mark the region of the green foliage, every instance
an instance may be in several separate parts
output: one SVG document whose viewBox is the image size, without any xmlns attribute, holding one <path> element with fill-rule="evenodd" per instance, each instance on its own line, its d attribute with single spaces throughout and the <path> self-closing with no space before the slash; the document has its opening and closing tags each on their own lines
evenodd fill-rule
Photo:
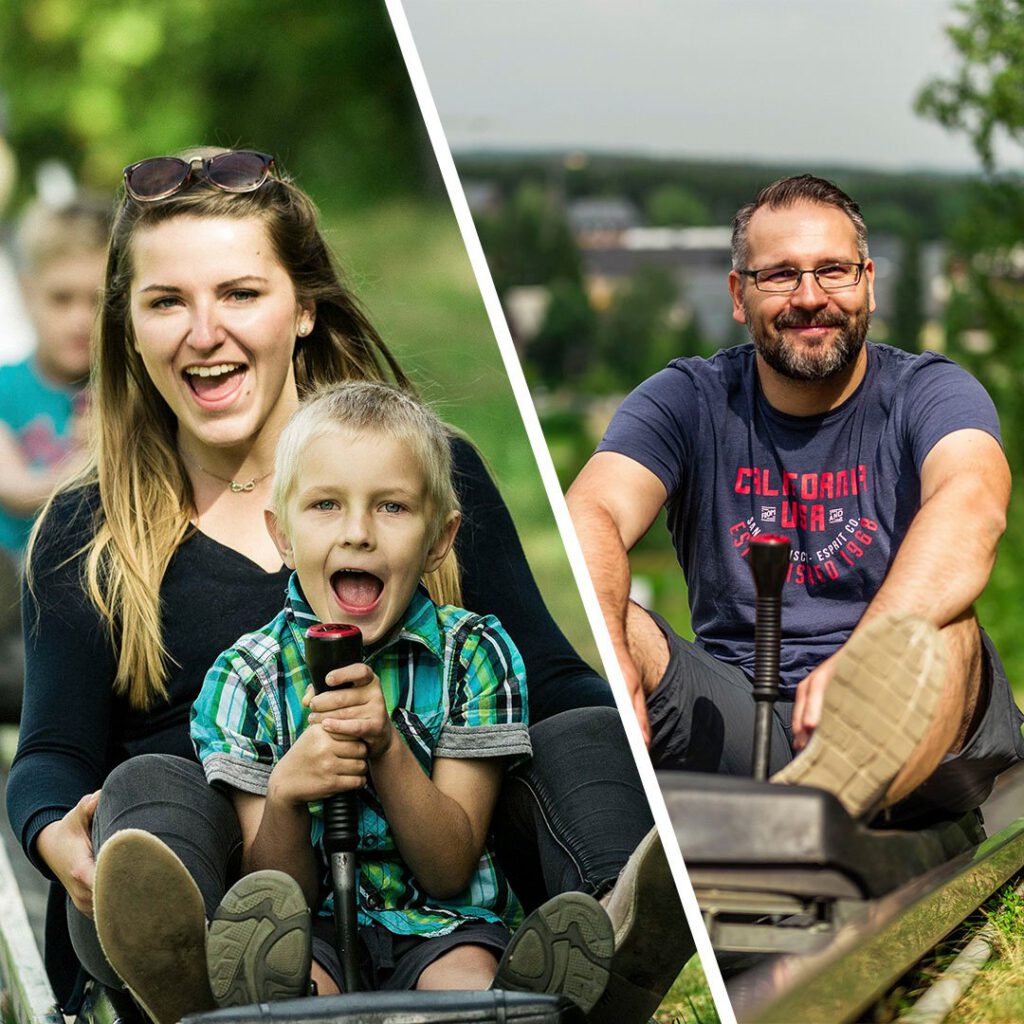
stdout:
<svg viewBox="0 0 1024 1024">
<path fill-rule="evenodd" d="M 343 16 L 334 0 L 286 4 L 270 0 L 99 0 L 8 0 L 0 6 L 0 87 L 10 100 L 10 140 L 28 177 L 41 160 L 57 157 L 69 163 L 85 182 L 100 189 L 115 186 L 122 167 L 133 160 L 201 143 L 269 149 L 312 191 L 334 205 L 356 202 L 368 195 L 393 194 L 438 178 L 388 16 L 379 0 L 345 4 Z"/>
<path fill-rule="evenodd" d="M 1004 943 L 1020 945 L 1024 940 L 1024 894 L 1008 886 L 991 901 L 998 904 L 989 916 L 989 920 Z"/>
<path fill-rule="evenodd" d="M 1024 0 L 974 0 L 956 5 L 965 18 L 962 23 L 946 31 L 960 58 L 960 64 L 951 78 L 933 80 L 922 92 L 917 101 L 917 110 L 949 128 L 966 132 L 986 169 L 992 171 L 997 163 L 994 143 L 1001 133 L 1018 144 L 1024 143 Z"/>
<path fill-rule="evenodd" d="M 700 226 L 710 224 L 710 212 L 707 205 L 702 198 L 691 190 L 677 183 L 662 185 L 653 190 L 647 198 L 646 209 L 649 222 L 657 226 Z"/>
<path fill-rule="evenodd" d="M 550 387 L 557 387 L 567 379 L 578 378 L 592 356 L 596 317 L 581 283 L 575 280 L 558 279 L 550 286 L 550 302 L 543 322 L 537 334 L 530 342 L 527 351 L 533 376 L 538 382 Z"/>
<path fill-rule="evenodd" d="M 532 177 L 518 184 L 511 199 L 495 214 L 478 217 L 478 228 L 483 246 L 488 254 L 489 267 L 500 295 L 513 286 L 544 284 L 557 280 L 581 284 L 581 262 L 573 239 L 557 201 L 550 191 Z"/>
<path fill-rule="evenodd" d="M 897 345 L 911 351 L 919 351 L 918 341 L 925 322 L 922 291 L 921 246 L 917 231 L 912 227 L 902 238 L 902 251 L 894 294 L 891 321 L 892 340 Z"/>
<path fill-rule="evenodd" d="M 669 360 L 681 354 L 680 347 L 681 339 L 679 327 L 672 322 L 672 311 L 677 299 L 677 287 L 671 274 L 660 267 L 644 267 L 616 291 L 612 304 L 600 321 L 597 351 L 584 389 L 590 393 L 609 393 L 620 389 L 623 382 L 638 383 L 664 367 Z"/>
<path fill-rule="evenodd" d="M 996 140 L 1001 137 L 1019 151 L 1024 142 L 1024 0 L 976 0 L 958 5 L 964 21 L 947 30 L 960 61 L 949 77 L 930 82 L 919 96 L 916 109 L 949 128 L 966 132 L 989 178 L 969 190 L 949 232 L 952 292 L 946 315 L 947 350 L 981 380 L 997 403 L 1008 460 L 1018 481 L 1024 464 L 1024 396 L 1020 383 L 1024 376 L 1024 280 L 1019 265 L 1024 228 L 1024 182 L 1019 175 L 997 175 Z M 1024 694 L 1024 644 L 1019 627 L 1020 566 L 1024 555 L 1024 503 L 1019 486 L 1010 506 L 1009 526 L 992 580 L 978 604 L 979 613 L 998 643 L 1010 678 Z"/>
</svg>

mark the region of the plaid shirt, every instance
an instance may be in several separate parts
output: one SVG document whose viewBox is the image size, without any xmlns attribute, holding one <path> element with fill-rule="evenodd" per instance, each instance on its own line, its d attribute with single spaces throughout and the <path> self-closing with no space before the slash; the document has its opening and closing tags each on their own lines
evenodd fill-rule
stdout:
<svg viewBox="0 0 1024 1024">
<path fill-rule="evenodd" d="M 524 672 L 521 656 L 496 619 L 450 606 L 436 606 L 422 590 L 416 592 L 399 627 L 365 659 L 379 678 L 392 722 L 427 775 L 435 758 L 521 758 L 530 754 Z M 304 631 L 317 621 L 292 574 L 285 609 L 266 627 L 244 636 L 216 660 L 192 709 L 191 734 L 208 780 L 259 795 L 266 794 L 271 770 L 306 727 L 308 714 L 300 701 L 310 680 L 304 661 Z M 521 913 L 519 904 L 489 852 L 484 851 L 468 889 L 450 900 L 436 900 L 424 892 L 401 857 L 371 779 L 360 793 L 360 924 L 376 921 L 394 934 L 428 936 L 445 935 L 467 918 L 516 924 Z M 322 804 L 310 803 L 312 844 L 318 849 L 323 832 Z M 331 913 L 330 897 L 320 913 Z"/>
</svg>

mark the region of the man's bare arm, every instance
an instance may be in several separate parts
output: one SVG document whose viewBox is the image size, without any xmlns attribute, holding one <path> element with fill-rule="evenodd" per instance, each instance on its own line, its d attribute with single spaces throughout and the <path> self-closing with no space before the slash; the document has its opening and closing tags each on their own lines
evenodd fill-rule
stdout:
<svg viewBox="0 0 1024 1024">
<path fill-rule="evenodd" d="M 915 613 L 941 628 L 964 614 L 982 593 L 994 567 L 998 544 L 1005 530 L 1011 483 L 1010 471 L 1001 447 L 992 436 L 980 430 L 964 429 L 948 435 L 938 442 L 925 459 L 921 470 L 921 504 L 885 580 L 860 621 L 864 622 L 883 612 Z"/>
<path fill-rule="evenodd" d="M 987 585 L 995 562 L 998 543 L 1005 529 L 1011 482 L 1009 468 L 999 443 L 983 430 L 965 429 L 951 433 L 938 442 L 925 458 L 921 471 L 921 504 L 881 587 L 863 614 L 857 629 L 881 613 L 915 614 L 942 628 L 966 614 Z M 825 690 L 832 673 L 834 655 L 800 682 L 794 706 L 793 727 L 796 748 L 803 746 L 820 720 Z"/>
<path fill-rule="evenodd" d="M 651 526 L 667 497 L 666 488 L 655 474 L 627 456 L 610 452 L 598 452 L 587 462 L 567 493 L 567 503 L 619 662 L 635 709 L 645 735 L 649 740 L 644 692 L 626 642 L 625 623 L 631 579 L 628 552 Z"/>
</svg>

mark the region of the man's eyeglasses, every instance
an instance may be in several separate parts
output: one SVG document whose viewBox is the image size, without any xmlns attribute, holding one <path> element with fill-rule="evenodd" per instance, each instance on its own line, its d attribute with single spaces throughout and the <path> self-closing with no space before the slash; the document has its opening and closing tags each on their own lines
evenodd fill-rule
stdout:
<svg viewBox="0 0 1024 1024">
<path fill-rule="evenodd" d="M 864 262 L 831 262 L 812 269 L 799 269 L 792 267 L 778 267 L 759 270 L 741 269 L 736 272 L 743 276 L 751 277 L 756 288 L 760 291 L 770 293 L 789 293 L 798 290 L 804 274 L 813 274 L 818 285 L 824 292 L 834 292 L 857 285 L 860 281 L 865 264 Z"/>
<path fill-rule="evenodd" d="M 262 186 L 270 176 L 276 175 L 274 158 L 268 154 L 247 150 L 226 151 L 209 158 L 195 158 L 190 161 L 174 156 L 150 157 L 124 168 L 124 181 L 127 194 L 136 201 L 145 202 L 161 200 L 177 193 L 187 186 L 197 172 L 202 174 L 213 186 L 226 192 L 239 193 L 254 191 Z"/>
</svg>

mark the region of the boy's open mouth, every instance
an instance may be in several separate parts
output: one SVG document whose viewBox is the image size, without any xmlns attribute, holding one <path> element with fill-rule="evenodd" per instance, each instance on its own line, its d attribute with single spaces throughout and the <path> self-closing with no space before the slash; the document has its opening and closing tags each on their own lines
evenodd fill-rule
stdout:
<svg viewBox="0 0 1024 1024">
<path fill-rule="evenodd" d="M 192 391 L 197 397 L 205 401 L 214 402 L 232 395 L 241 384 L 246 368 L 242 363 L 223 363 L 212 366 L 189 366 L 182 372 L 185 380 Z"/>
<path fill-rule="evenodd" d="M 371 611 L 380 598 L 383 588 L 383 582 L 373 574 L 364 571 L 344 569 L 334 573 L 331 578 L 331 585 L 338 602 L 344 610 L 354 613 L 365 613 Z"/>
</svg>

